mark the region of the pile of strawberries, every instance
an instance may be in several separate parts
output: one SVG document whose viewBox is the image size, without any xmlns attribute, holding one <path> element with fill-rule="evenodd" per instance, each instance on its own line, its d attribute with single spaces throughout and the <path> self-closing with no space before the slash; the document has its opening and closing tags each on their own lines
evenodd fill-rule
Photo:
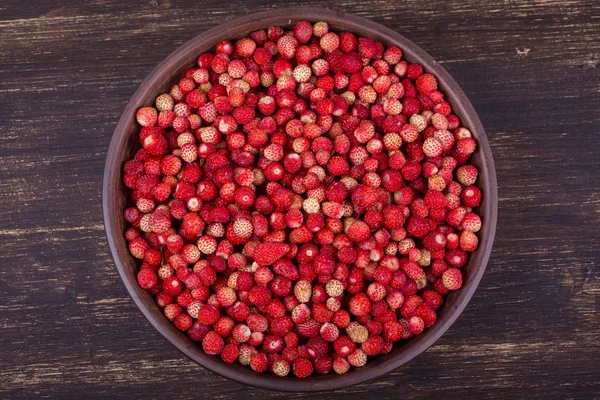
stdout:
<svg viewBox="0 0 600 400">
<path fill-rule="evenodd" d="M 468 254 L 477 248 L 481 219 L 472 209 L 480 205 L 481 191 L 475 185 L 478 169 L 466 163 L 477 146 L 469 130 L 461 126 L 433 75 L 424 72 L 422 65 L 404 62 L 401 49 L 347 32 L 331 33 L 326 22 L 298 22 L 290 32 L 276 26 L 255 32 L 235 42 L 221 41 L 212 53 L 204 53 L 171 90 L 157 97 L 154 107 L 142 107 L 137 113 L 142 148 L 124 166 L 124 182 L 130 189 L 131 206 L 124 211 L 130 253 L 141 262 L 137 283 L 152 293 L 167 318 L 211 355 L 219 355 L 225 363 L 240 362 L 256 371 L 301 377 L 334 371 L 339 374 L 366 364 L 368 357 L 390 352 L 395 343 L 418 335 L 435 323 L 445 295 L 462 287 L 461 268 L 467 264 Z"/>
</svg>

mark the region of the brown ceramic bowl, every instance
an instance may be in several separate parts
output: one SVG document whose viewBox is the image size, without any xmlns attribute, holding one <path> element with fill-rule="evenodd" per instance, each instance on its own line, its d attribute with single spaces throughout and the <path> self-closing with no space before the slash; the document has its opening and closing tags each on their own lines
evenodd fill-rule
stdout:
<svg viewBox="0 0 600 400">
<path fill-rule="evenodd" d="M 109 245 L 117 268 L 129 293 L 139 308 L 156 329 L 183 353 L 202 366 L 231 379 L 258 387 L 286 391 L 314 391 L 334 389 L 356 384 L 382 375 L 406 363 L 432 345 L 458 317 L 468 303 L 481 279 L 490 255 L 496 229 L 497 211 L 497 190 L 496 175 L 491 150 L 483 127 L 473 107 L 455 81 L 431 56 L 401 35 L 379 24 L 360 17 L 333 10 L 303 7 L 282 9 L 252 14 L 223 24 L 200 34 L 175 51 L 150 73 L 128 103 L 115 129 L 106 160 L 103 189 L 103 207 L 105 228 Z M 226 364 L 217 357 L 206 355 L 199 346 L 191 341 L 168 321 L 149 293 L 139 287 L 136 280 L 137 264 L 129 253 L 124 235 L 125 227 L 123 211 L 126 206 L 127 191 L 122 181 L 123 163 L 130 159 L 139 146 L 137 135 L 139 129 L 135 120 L 136 109 L 153 104 L 156 95 L 169 90 L 187 68 L 194 64 L 198 55 L 214 47 L 217 42 L 226 39 L 239 39 L 252 31 L 275 25 L 290 27 L 299 20 L 326 21 L 334 31 L 345 30 L 401 48 L 407 61 L 421 63 L 426 70 L 437 77 L 442 91 L 446 94 L 455 112 L 465 126 L 471 130 L 479 144 L 471 162 L 479 168 L 479 184 L 483 192 L 483 201 L 479 211 L 483 221 L 483 227 L 479 234 L 480 246 L 471 256 L 468 265 L 463 268 L 464 284 L 461 290 L 451 293 L 440 310 L 437 322 L 422 334 L 408 341 L 398 343 L 391 353 L 371 358 L 365 367 L 352 370 L 343 375 L 331 374 L 301 379 L 293 377 L 282 378 L 269 374 L 259 374 L 238 364 Z"/>
</svg>

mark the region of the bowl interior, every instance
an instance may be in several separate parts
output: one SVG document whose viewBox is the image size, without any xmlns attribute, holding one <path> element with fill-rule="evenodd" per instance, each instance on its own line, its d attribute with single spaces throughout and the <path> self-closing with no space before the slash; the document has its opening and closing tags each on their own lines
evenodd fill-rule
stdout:
<svg viewBox="0 0 600 400">
<path fill-rule="evenodd" d="M 156 67 L 140 86 L 126 107 L 115 129 L 106 161 L 103 192 L 103 208 L 107 238 L 117 267 L 126 287 L 136 304 L 152 324 L 172 343 L 193 360 L 211 370 L 227 377 L 253 386 L 286 391 L 312 391 L 334 389 L 358 383 L 383 374 L 405 363 L 428 348 L 448 329 L 465 307 L 481 279 L 490 254 L 496 228 L 497 208 L 496 176 L 491 152 L 485 132 L 471 104 L 454 80 L 432 57 L 401 35 L 379 24 L 363 18 L 331 10 L 304 7 L 276 10 L 254 14 L 228 22 L 200 34 L 182 46 Z M 328 374 L 301 380 L 293 377 L 282 378 L 266 374 L 258 374 L 238 364 L 225 364 L 219 358 L 206 355 L 199 347 L 171 325 L 155 302 L 150 294 L 138 287 L 136 277 L 138 267 L 129 253 L 123 234 L 126 229 L 122 214 L 127 202 L 126 188 L 122 182 L 122 169 L 124 162 L 132 158 L 139 145 L 137 138 L 139 128 L 135 121 L 135 112 L 140 107 L 153 104 L 155 97 L 171 88 L 189 67 L 194 64 L 198 55 L 213 48 L 216 43 L 225 39 L 238 39 L 255 30 L 277 25 L 289 28 L 298 20 L 326 21 L 334 31 L 346 30 L 380 41 L 386 45 L 395 45 L 401 48 L 407 61 L 421 63 L 427 72 L 434 74 L 462 124 L 471 130 L 479 145 L 470 161 L 480 169 L 478 183 L 483 193 L 483 202 L 478 211 L 484 223 L 479 235 L 480 247 L 471 254 L 469 262 L 463 269 L 463 288 L 449 295 L 439 312 L 436 324 L 419 336 L 397 344 L 389 354 L 373 357 L 363 368 L 353 369 L 343 375 Z"/>
</svg>

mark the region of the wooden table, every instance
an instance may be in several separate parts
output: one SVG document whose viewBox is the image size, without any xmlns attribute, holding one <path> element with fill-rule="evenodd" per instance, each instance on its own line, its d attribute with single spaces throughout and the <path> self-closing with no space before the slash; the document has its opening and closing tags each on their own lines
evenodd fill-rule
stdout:
<svg viewBox="0 0 600 400">
<path fill-rule="evenodd" d="M 142 316 L 125 291 L 108 252 L 101 215 L 100 190 L 106 150 L 120 112 L 137 86 L 155 65 L 186 40 L 224 20 L 256 11 L 299 2 L 153 0 L 130 2 L 98 0 L 92 2 L 3 0 L 0 6 L 0 202 L 0 248 L 0 398 L 142 397 L 163 398 L 275 398 L 278 393 L 250 388 L 215 375 L 194 364 L 166 342 Z M 397 30 L 427 50 L 453 75 L 473 102 L 487 130 L 494 153 L 499 181 L 500 204 L 497 237 L 488 270 L 477 292 L 462 316 L 433 347 L 404 367 L 371 382 L 321 395 L 296 394 L 290 397 L 363 398 L 600 398 L 600 171 L 600 3 L 593 0 L 518 2 L 464 0 L 459 2 L 371 0 L 367 2 L 331 1 L 327 5 L 365 16 Z M 313 1 L 306 3 L 317 7 L 325 3 Z"/>
</svg>

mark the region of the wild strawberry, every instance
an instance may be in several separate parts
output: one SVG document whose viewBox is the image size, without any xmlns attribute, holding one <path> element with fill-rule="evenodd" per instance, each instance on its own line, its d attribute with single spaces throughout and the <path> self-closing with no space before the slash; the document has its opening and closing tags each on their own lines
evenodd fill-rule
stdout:
<svg viewBox="0 0 600 400">
<path fill-rule="evenodd" d="M 317 199 L 312 197 L 307 197 L 309 198 L 304 199 L 302 206 L 305 212 L 309 214 L 313 214 L 319 212 L 320 208 L 320 204 L 318 200 Z"/>
<path fill-rule="evenodd" d="M 443 150 L 443 143 L 438 139 L 434 137 L 430 137 L 425 140 L 423 144 L 423 151 L 427 157 L 436 157 L 442 154 Z"/>
<path fill-rule="evenodd" d="M 343 374 L 347 372 L 349 370 L 350 366 L 346 358 L 340 357 L 338 357 L 334 359 L 333 364 L 333 370 L 338 374 Z"/>
<path fill-rule="evenodd" d="M 349 364 L 355 367 L 361 367 L 365 365 L 367 361 L 367 354 L 361 349 L 357 349 L 356 351 L 347 357 Z"/>
<path fill-rule="evenodd" d="M 163 155 L 167 152 L 168 148 L 168 143 L 166 139 L 162 134 L 158 133 L 151 133 L 140 140 L 145 151 L 149 154 L 155 156 L 159 156 Z"/>
<path fill-rule="evenodd" d="M 268 368 L 268 362 L 267 355 L 263 353 L 256 353 L 251 356 L 250 361 L 250 366 L 254 371 L 259 372 L 265 372 Z"/>
<path fill-rule="evenodd" d="M 232 224 L 232 232 L 236 239 L 236 244 L 242 244 L 249 240 L 252 235 L 254 230 L 252 222 L 245 218 L 237 218 Z"/>
<path fill-rule="evenodd" d="M 343 213 L 343 209 L 342 204 L 335 202 L 324 202 L 321 206 L 323 212 L 326 216 L 330 218 L 339 219 L 342 217 Z"/>
<path fill-rule="evenodd" d="M 350 313 L 357 316 L 361 316 L 366 315 L 370 312 L 371 308 L 371 302 L 367 296 L 363 293 L 359 293 L 351 298 L 349 304 L 349 309 Z"/>
<path fill-rule="evenodd" d="M 427 94 L 436 90 L 438 86 L 437 79 L 433 75 L 429 74 L 423 74 L 418 77 L 416 83 L 417 90 L 422 93 Z"/>
<path fill-rule="evenodd" d="M 221 353 L 223 349 L 224 343 L 223 339 L 218 334 L 213 331 L 209 331 L 204 337 L 202 341 L 202 346 L 205 353 L 211 355 L 216 355 Z"/>
<path fill-rule="evenodd" d="M 468 207 L 476 207 L 480 205 L 481 199 L 481 190 L 475 186 L 471 185 L 466 187 L 465 187 L 461 194 L 461 199 L 464 205 Z"/>
<path fill-rule="evenodd" d="M 407 229 L 408 233 L 415 237 L 420 238 L 424 237 L 431 229 L 431 225 L 428 219 L 415 215 L 410 218 L 407 225 Z"/>
<path fill-rule="evenodd" d="M 289 245 L 282 243 L 265 242 L 267 243 L 261 243 L 255 247 L 253 257 L 255 262 L 263 266 L 267 266 L 271 265 L 284 256 L 290 249 Z"/>
<path fill-rule="evenodd" d="M 462 274 L 459 269 L 455 268 L 449 268 L 443 273 L 442 278 L 443 285 L 446 289 L 451 290 L 459 290 L 462 286 Z"/>
<path fill-rule="evenodd" d="M 300 303 L 306 303 L 309 301 L 312 294 L 312 286 L 310 282 L 301 280 L 296 283 L 294 287 L 294 294 Z"/>
<path fill-rule="evenodd" d="M 313 74 L 318 77 L 324 76 L 329 72 L 330 66 L 329 68 L 329 63 L 324 59 L 318 59 L 314 61 L 313 62 L 311 66 Z M 324 80 L 320 80 L 321 85 L 323 85 Z"/>
<path fill-rule="evenodd" d="M 460 183 L 466 186 L 472 185 L 476 182 L 477 178 L 478 172 L 477 168 L 471 165 L 465 165 L 460 167 L 457 171 L 457 178 Z"/>
<path fill-rule="evenodd" d="M 225 362 L 230 364 L 235 362 L 238 358 L 239 354 L 239 350 L 237 345 L 233 343 L 228 343 L 230 344 L 225 345 L 222 351 L 221 355 L 221 359 Z"/>
<path fill-rule="evenodd" d="M 158 116 L 157 110 L 153 107 L 142 107 L 137 111 L 136 115 L 136 119 L 139 124 L 144 127 L 148 126 L 152 126 L 156 124 Z"/>
<path fill-rule="evenodd" d="M 331 53 L 337 49 L 338 49 L 340 42 L 339 38 L 337 34 L 332 32 L 327 33 L 321 37 L 320 42 L 320 46 L 325 52 L 330 53 Z"/>
<path fill-rule="evenodd" d="M 362 344 L 361 348 L 365 353 L 365 354 L 369 356 L 373 356 L 378 354 L 382 351 L 383 347 L 383 337 L 376 335 L 372 335 Z"/>
<path fill-rule="evenodd" d="M 371 233 L 369 226 L 365 222 L 361 221 L 355 221 L 350 226 L 347 233 L 351 240 L 355 242 L 361 242 L 368 239 Z"/>
<path fill-rule="evenodd" d="M 140 270 L 137 275 L 137 281 L 139 286 L 144 289 L 149 290 L 155 287 L 158 283 L 156 274 L 150 270 Z"/>
<path fill-rule="evenodd" d="M 469 251 L 470 252 L 476 250 L 478 246 L 478 240 L 477 236 L 473 232 L 466 230 L 465 230 L 461 233 L 460 238 L 460 248 L 465 251 Z"/>
<path fill-rule="evenodd" d="M 478 232 L 481 228 L 481 220 L 479 216 L 473 213 L 467 213 L 462 220 L 461 223 L 462 228 L 467 231 L 474 232 Z"/>
<path fill-rule="evenodd" d="M 327 164 L 327 170 L 330 176 L 342 176 L 348 174 L 350 168 L 346 159 L 345 159 L 340 156 L 333 156 Z"/>
<path fill-rule="evenodd" d="M 427 235 L 423 240 L 423 244 L 426 249 L 432 251 L 441 250 L 445 247 L 446 243 L 446 237 L 444 234 L 437 232 L 432 232 Z"/>
<path fill-rule="evenodd" d="M 466 215 L 467 213 L 466 209 L 462 207 L 458 207 L 449 212 L 446 218 L 446 222 L 451 226 L 459 226 Z"/>
<path fill-rule="evenodd" d="M 408 324 L 408 328 L 411 334 L 416 335 L 420 334 L 424 330 L 425 326 L 423 319 L 417 316 L 414 316 L 409 319 Z"/>
<path fill-rule="evenodd" d="M 294 361 L 292 368 L 294 375 L 299 378 L 305 378 L 311 375 L 313 371 L 313 365 L 308 359 L 304 358 L 299 358 Z"/>
<path fill-rule="evenodd" d="M 298 47 L 298 41 L 292 36 L 282 36 L 277 42 L 277 48 L 280 55 L 285 59 L 291 59 L 293 58 Z"/>
<path fill-rule="evenodd" d="M 273 362 L 271 366 L 271 371 L 276 375 L 282 377 L 284 377 L 288 375 L 290 371 L 290 367 L 289 363 L 285 360 L 284 359 L 280 359 Z"/>
<path fill-rule="evenodd" d="M 300 227 L 295 229 L 290 232 L 289 237 L 290 242 L 293 243 L 306 243 L 310 241 L 312 239 L 313 235 L 309 228 L 305 225 L 303 225 Z"/>
<path fill-rule="evenodd" d="M 470 135 L 470 132 L 467 130 L 457 130 L 455 133 L 455 137 L 457 137 L 456 148 L 457 153 L 464 156 L 468 156 L 474 152 L 476 148 L 476 144 L 475 140 L 471 137 L 459 137 L 465 131 Z"/>
<path fill-rule="evenodd" d="M 280 161 L 283 157 L 283 146 L 282 146 L 278 144 L 271 144 L 265 148 L 262 155 L 270 161 Z"/>
<path fill-rule="evenodd" d="M 143 259 L 145 253 L 150 247 L 148 243 L 145 239 L 141 238 L 140 238 L 132 240 L 129 244 L 129 250 L 132 255 L 136 258 L 141 259 Z"/>
<path fill-rule="evenodd" d="M 337 339 L 339 335 L 339 331 L 337 327 L 337 326 L 332 323 L 328 322 L 327 322 L 322 325 L 320 330 L 320 334 L 323 339 L 328 342 L 332 342 L 336 340 Z"/>
<path fill-rule="evenodd" d="M 371 206 L 377 202 L 377 194 L 378 194 L 377 190 L 368 186 L 364 185 L 358 185 L 352 193 L 352 200 L 353 204 L 359 207 L 364 208 Z"/>
<path fill-rule="evenodd" d="M 314 362 L 314 367 L 315 371 L 319 374 L 326 374 L 330 372 L 333 367 L 333 360 L 331 357 L 327 355 L 323 355 L 323 356 L 317 358 Z"/>
<path fill-rule="evenodd" d="M 217 242 L 215 238 L 211 236 L 205 235 L 204 235 L 197 240 L 197 246 L 201 253 L 206 254 L 211 254 L 215 252 L 217 247 Z"/>
<path fill-rule="evenodd" d="M 411 124 L 405 124 L 401 129 L 399 133 L 403 141 L 409 143 L 414 142 L 418 137 L 419 132 L 415 126 Z"/>
<path fill-rule="evenodd" d="M 292 76 L 296 82 L 301 83 L 306 82 L 311 78 L 312 72 L 311 68 L 309 66 L 302 64 L 301 64 L 294 68 Z"/>
</svg>

